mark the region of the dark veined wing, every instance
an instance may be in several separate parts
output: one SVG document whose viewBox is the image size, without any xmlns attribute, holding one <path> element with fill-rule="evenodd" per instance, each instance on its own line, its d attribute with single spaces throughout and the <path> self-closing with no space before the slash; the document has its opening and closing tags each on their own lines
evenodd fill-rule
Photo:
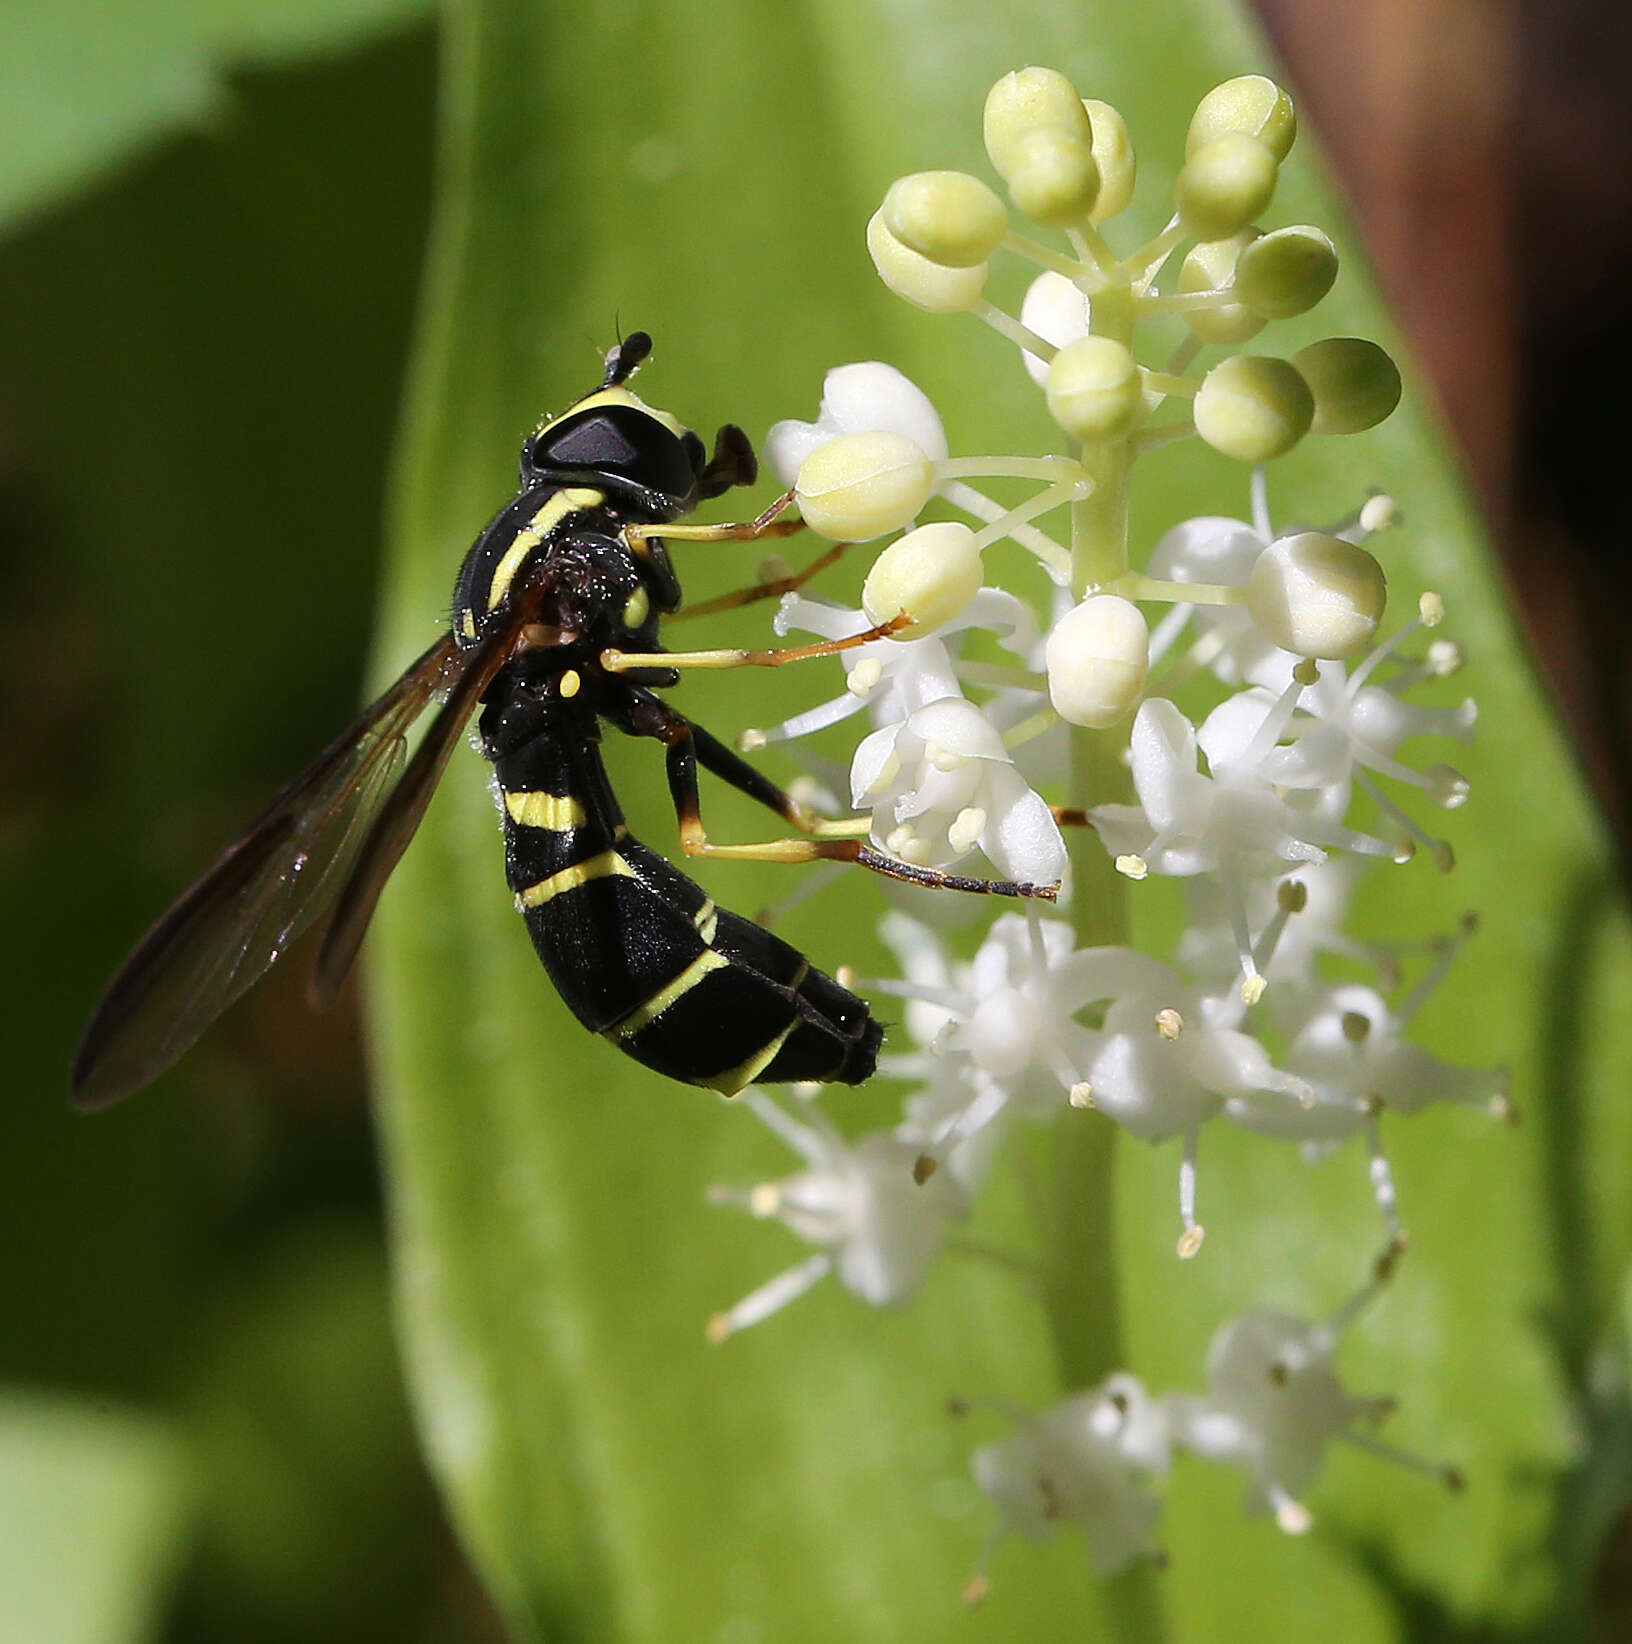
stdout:
<svg viewBox="0 0 1632 1644">
<path fill-rule="evenodd" d="M 173 1065 L 215 1019 L 259 978 L 340 893 L 375 822 L 388 806 L 405 759 L 407 731 L 437 694 L 452 683 L 459 698 L 481 654 L 459 653 L 451 636 L 443 636 L 269 805 L 244 834 L 159 920 L 125 961 L 96 1008 L 77 1051 L 71 1078 L 72 1099 L 80 1109 L 100 1108 L 144 1087 Z"/>
<path fill-rule="evenodd" d="M 308 997 L 314 1007 L 323 1008 L 332 1002 L 355 958 L 384 885 L 416 831 L 449 758 L 478 702 L 515 647 L 527 618 L 526 602 L 519 602 L 506 623 L 493 629 L 466 657 L 465 667 L 417 750 L 402 779 L 383 806 L 363 842 L 337 901 L 309 982 Z"/>
</svg>

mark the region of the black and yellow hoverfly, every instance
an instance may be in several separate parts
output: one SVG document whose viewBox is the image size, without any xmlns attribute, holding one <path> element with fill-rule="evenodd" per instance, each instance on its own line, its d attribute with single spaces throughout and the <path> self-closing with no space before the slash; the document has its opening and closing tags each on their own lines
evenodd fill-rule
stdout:
<svg viewBox="0 0 1632 1644">
<path fill-rule="evenodd" d="M 629 835 L 600 758 L 600 722 L 660 741 L 687 854 L 790 861 L 837 858 L 932 886 L 1012 894 L 1049 894 L 1050 888 L 959 878 L 899 862 L 861 842 L 866 823 L 824 822 L 657 695 L 687 666 L 771 665 L 880 638 L 905 620 L 797 650 L 665 652 L 657 644 L 658 620 L 681 603 L 664 539 L 755 539 L 799 529 L 780 517 L 788 498 L 745 525 L 675 525 L 699 503 L 758 477 L 752 446 L 738 427 L 721 427 L 710 457 L 699 437 L 626 386 L 652 344 L 635 332 L 608 354 L 602 383 L 522 445 L 519 490 L 475 539 L 457 579 L 450 629 L 301 774 L 140 941 L 103 995 L 78 1048 L 70 1088 L 80 1108 L 101 1108 L 151 1083 L 321 915 L 332 909 L 307 991 L 315 1006 L 331 1001 L 352 964 L 384 883 L 412 837 L 455 745 L 479 705 L 478 733 L 502 798 L 507 878 L 544 966 L 583 1025 L 666 1077 L 733 1094 L 752 1080 L 864 1082 L 874 1071 L 882 1032 L 863 1002 L 766 929 L 714 904 L 697 884 Z M 699 820 L 699 765 L 777 812 L 803 835 L 749 846 L 710 843 Z M 437 697 L 443 704 L 410 761 L 405 736 Z M 743 590 L 741 601 L 805 579 Z"/>
</svg>

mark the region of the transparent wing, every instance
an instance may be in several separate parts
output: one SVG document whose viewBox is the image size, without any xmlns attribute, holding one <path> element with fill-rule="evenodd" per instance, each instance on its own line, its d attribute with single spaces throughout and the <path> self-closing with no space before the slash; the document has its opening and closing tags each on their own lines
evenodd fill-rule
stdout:
<svg viewBox="0 0 1632 1644">
<path fill-rule="evenodd" d="M 480 655 L 461 654 L 447 635 L 419 659 L 266 808 L 240 839 L 161 918 L 131 953 L 100 1000 L 80 1044 L 70 1080 L 74 1103 L 85 1110 L 105 1106 L 145 1086 L 174 1064 L 212 1022 L 252 985 L 339 895 L 374 824 L 389 802 L 404 764 L 407 732 L 429 703 L 450 684 L 458 696 Z"/>
</svg>

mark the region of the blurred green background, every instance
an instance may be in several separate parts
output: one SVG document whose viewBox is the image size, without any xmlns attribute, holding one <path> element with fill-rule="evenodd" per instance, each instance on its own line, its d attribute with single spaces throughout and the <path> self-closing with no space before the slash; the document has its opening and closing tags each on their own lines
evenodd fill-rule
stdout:
<svg viewBox="0 0 1632 1644">
<path fill-rule="evenodd" d="M 354 709 L 366 686 L 388 486 L 431 227 L 439 67 L 428 8 L 392 0 L 178 0 L 141 12 L 104 0 L 0 10 L 0 554 L 4 555 L 0 865 L 9 978 L 0 1189 L 0 1644 L 496 1639 L 499 1632 L 418 1460 L 390 1326 L 378 1176 L 354 997 L 324 1018 L 305 1012 L 300 960 L 279 967 L 152 1095 L 90 1121 L 67 1112 L 64 1073 L 90 1001 L 152 916 Z M 1049 1398 L 1050 1354 L 1006 1276 L 939 1274 L 918 1313 L 876 1320 L 830 1287 L 719 1355 L 701 1350 L 701 1319 L 792 1258 L 793 1242 L 701 1206 L 703 1183 L 786 1168 L 779 1149 L 691 1093 L 657 1090 L 565 1023 L 503 898 L 491 811 L 467 761 L 406 868 L 391 914 L 390 1131 L 422 1415 L 493 1589 L 544 1636 L 758 1639 L 1060 1637 L 1091 1601 L 1077 1545 L 1005 1549 L 988 1609 L 966 1618 L 954 1597 L 987 1522 L 937 1404 L 950 1391 Z M 825 365 L 878 352 L 955 405 L 962 369 L 943 323 L 901 310 L 869 280 L 857 227 L 893 170 L 978 161 L 980 91 L 1015 62 L 1056 61 L 1127 110 L 1159 183 L 1208 80 L 1262 63 L 1229 7 L 1206 0 L 1111 18 L 1036 0 L 1005 21 L 981 5 L 612 3 L 580 13 L 500 0 L 452 7 L 439 228 L 395 500 L 398 546 L 380 668 L 432 633 L 459 551 L 505 487 L 526 420 L 582 388 L 615 321 L 657 331 L 651 394 L 700 423 L 811 414 Z M 1617 1638 L 1632 1435 L 1625 1390 L 1625 1279 L 1632 1238 L 1625 946 L 1604 846 L 1537 695 L 1429 418 L 1412 408 L 1369 444 L 1288 462 L 1288 511 L 1340 512 L 1360 477 L 1408 487 L 1421 555 L 1399 582 L 1450 593 L 1487 713 L 1454 883 L 1416 877 L 1420 934 L 1480 904 L 1488 929 L 1428 1020 L 1431 1047 L 1466 1063 L 1513 1059 L 1530 1122 L 1517 1139 L 1434 1113 L 1392 1138 L 1420 1245 L 1353 1356 L 1358 1386 L 1403 1393 L 1401 1440 L 1454 1451 L 1476 1482 L 1460 1504 L 1350 1457 L 1315 1505 L 1321 1532 L 1300 1544 L 1237 1517 L 1237 1480 L 1188 1471 L 1174 1489 L 1176 1638 L 1495 1638 Z M 1237 1136 L 1210 1150 L 1208 1258 L 1176 1275 L 1169 1253 L 1172 1153 L 1125 1150 L 1134 1369 L 1191 1385 L 1212 1323 L 1250 1300 L 1321 1310 L 1344 1292 L 1374 1234 L 1357 1160 L 1312 1173 Z M 451 1339 L 494 1372 L 483 1413 L 513 1451 L 469 1466 L 441 1351 Z M 727 730 L 816 700 L 830 680 L 692 689 Z M 954 427 L 964 449 L 994 448 L 1042 424 L 1015 372 Z M 1331 221 L 1318 152 L 1303 145 L 1277 219 Z M 618 761 L 637 826 L 668 839 L 655 759 Z M 1240 507 L 1239 478 L 1212 465 L 1153 510 Z M 1337 324 L 1380 330 L 1363 266 L 1349 242 Z M 745 908 L 780 894 L 768 869 L 709 875 Z M 842 920 L 827 903 L 790 921 L 793 938 L 836 951 Z M 694 595 L 743 579 L 718 563 L 687 577 Z M 878 1123 L 872 1088 L 842 1104 L 847 1121 Z M 1525 864 L 1480 850 L 1473 820 Z M 876 958 L 856 923 L 841 957 Z M 461 988 L 485 1008 L 446 1021 Z"/>
<path fill-rule="evenodd" d="M 0 550 L 4 566 L 0 863 L 8 973 L 0 1249 L 0 1636 L 10 1644 L 98 1644 L 153 1635 L 178 1640 L 474 1640 L 495 1636 L 418 1461 L 390 1337 L 376 1175 L 354 1008 L 308 1014 L 297 968 L 283 966 L 155 1097 L 88 1122 L 67 1110 L 63 1074 L 87 1006 L 140 929 L 353 710 L 362 690 L 385 488 L 430 208 L 436 43 L 425 5 L 253 8 L 6 7 L 0 28 Z"/>
</svg>

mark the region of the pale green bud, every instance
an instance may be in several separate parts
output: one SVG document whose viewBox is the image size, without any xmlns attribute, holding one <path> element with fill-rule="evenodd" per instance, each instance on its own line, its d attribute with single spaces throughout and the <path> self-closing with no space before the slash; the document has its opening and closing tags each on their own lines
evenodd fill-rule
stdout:
<svg viewBox="0 0 1632 1644">
<path fill-rule="evenodd" d="M 1091 144 L 1080 133 L 1055 127 L 1039 127 L 1020 136 L 1010 148 L 1009 193 L 1014 206 L 1031 220 L 1052 227 L 1064 227 L 1087 219 L 1098 197 L 1100 179 Z"/>
<path fill-rule="evenodd" d="M 916 306 L 934 313 L 966 312 L 980 301 L 988 271 L 985 262 L 971 267 L 947 267 L 931 261 L 901 241 L 888 227 L 882 209 L 874 214 L 867 225 L 866 242 L 879 276 L 891 290 Z"/>
<path fill-rule="evenodd" d="M 1136 158 L 1126 124 L 1119 112 L 1112 105 L 1095 99 L 1084 99 L 1084 107 L 1088 114 L 1093 134 L 1092 151 L 1100 176 L 1099 192 L 1089 218 L 1096 225 L 1121 213 L 1131 203 L 1136 179 Z"/>
<path fill-rule="evenodd" d="M 1051 703 L 1060 717 L 1075 725 L 1102 729 L 1118 723 L 1137 705 L 1144 686 L 1149 662 L 1149 631 L 1142 613 L 1130 602 L 1114 595 L 1090 596 L 1057 621 L 1045 644 L 1045 663 Z"/>
<path fill-rule="evenodd" d="M 1057 71 L 1035 66 L 1006 75 L 994 84 L 986 100 L 983 119 L 984 142 L 993 167 L 1006 182 L 1010 180 L 1015 146 L 1026 133 L 1048 126 L 1079 137 L 1092 149 L 1092 135 L 1088 114 L 1069 79 Z"/>
<path fill-rule="evenodd" d="M 1339 659 L 1352 657 L 1370 645 L 1385 612 L 1387 583 L 1380 563 L 1366 549 L 1325 533 L 1308 531 L 1277 539 L 1268 545 L 1255 562 L 1247 586 L 1247 607 L 1256 625 L 1275 645 L 1304 657 Z"/>
<path fill-rule="evenodd" d="M 1274 357 L 1239 355 L 1223 361 L 1207 374 L 1193 404 L 1196 430 L 1205 442 L 1224 454 L 1251 464 L 1285 454 L 1309 431 L 1314 415 L 1314 399 L 1307 384 L 1292 364 Z"/>
<path fill-rule="evenodd" d="M 1388 354 L 1372 341 L 1356 338 L 1329 338 L 1306 347 L 1294 356 L 1294 364 L 1308 383 L 1315 400 L 1313 431 L 1320 434 L 1350 434 L 1372 427 L 1389 416 L 1398 404 L 1402 389 L 1399 371 Z"/>
<path fill-rule="evenodd" d="M 1298 132 L 1292 99 L 1273 81 L 1262 75 L 1247 75 L 1223 82 L 1204 96 L 1193 115 L 1186 141 L 1187 159 L 1209 143 L 1226 134 L 1238 133 L 1253 136 L 1265 143 L 1278 162 L 1286 159 Z"/>
<path fill-rule="evenodd" d="M 1106 337 L 1088 336 L 1061 347 L 1049 367 L 1045 390 L 1049 412 L 1066 432 L 1081 441 L 1099 441 L 1118 438 L 1131 431 L 1143 412 L 1142 378 L 1135 360 L 1126 345 Z"/>
<path fill-rule="evenodd" d="M 892 184 L 885 196 L 882 212 L 886 226 L 901 244 L 939 266 L 966 269 L 982 265 L 1008 232 L 1004 204 L 986 183 L 975 177 L 956 171 L 931 171 L 901 177 Z"/>
<path fill-rule="evenodd" d="M 1268 319 L 1282 319 L 1301 314 L 1315 306 L 1333 286 L 1338 270 L 1337 254 L 1331 240 L 1319 229 L 1305 224 L 1280 228 L 1260 237 L 1243 251 L 1236 268 L 1234 290 L 1248 307 Z"/>
<path fill-rule="evenodd" d="M 1230 132 L 1197 149 L 1186 162 L 1175 183 L 1175 202 L 1185 232 L 1201 242 L 1231 237 L 1252 224 L 1268 206 L 1274 194 L 1278 168 L 1272 151 L 1259 138 Z"/>
<path fill-rule="evenodd" d="M 913 520 L 933 493 L 934 475 L 930 460 L 914 441 L 896 432 L 876 431 L 839 436 L 816 448 L 800 467 L 794 488 L 804 522 L 819 535 L 835 541 L 866 541 L 901 528 Z"/>
<path fill-rule="evenodd" d="M 959 522 L 929 523 L 906 534 L 880 552 L 864 583 L 861 606 L 873 623 L 884 623 L 905 612 L 912 620 L 892 637 L 902 640 L 921 636 L 960 614 L 983 585 L 983 567 L 973 531 Z"/>
<path fill-rule="evenodd" d="M 1195 245 L 1183 260 L 1177 281 L 1177 291 L 1184 293 L 1231 288 L 1241 253 L 1258 238 L 1257 230 L 1249 229 L 1229 238 Z M 1203 341 L 1221 344 L 1240 344 L 1258 333 L 1266 323 L 1264 317 L 1241 303 L 1232 302 L 1219 307 L 1185 312 L 1183 317 L 1190 330 Z"/>
</svg>

